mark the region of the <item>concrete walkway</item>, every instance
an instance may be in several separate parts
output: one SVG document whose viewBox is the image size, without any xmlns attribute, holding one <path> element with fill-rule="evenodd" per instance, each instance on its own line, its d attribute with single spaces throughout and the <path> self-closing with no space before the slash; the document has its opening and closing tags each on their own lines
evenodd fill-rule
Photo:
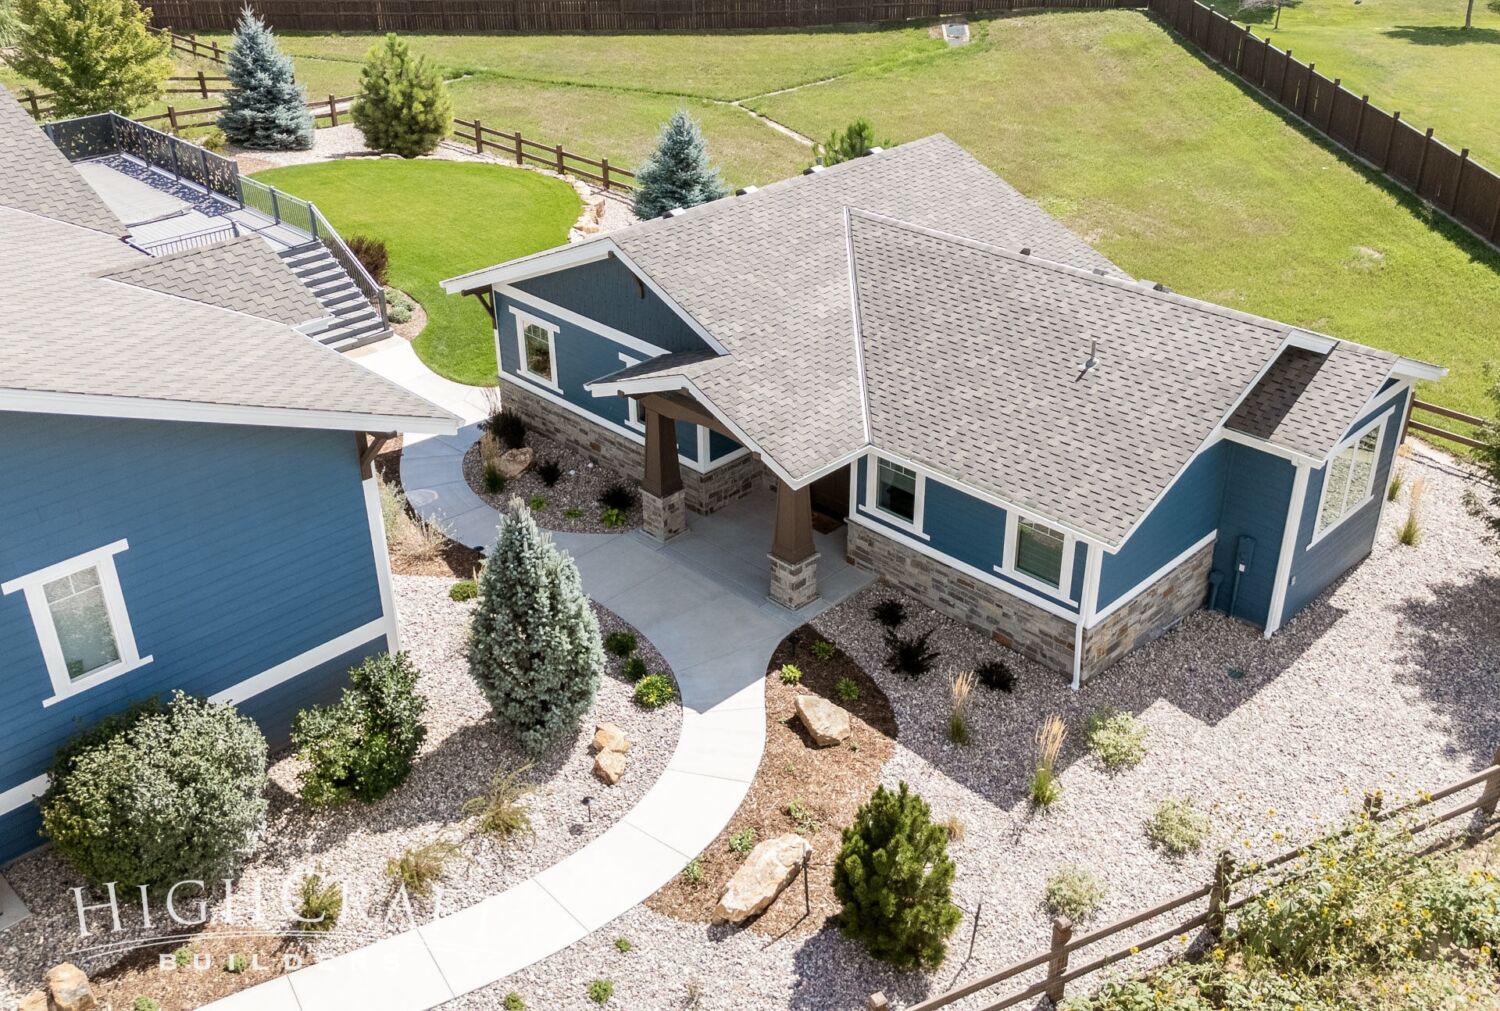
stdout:
<svg viewBox="0 0 1500 1011">
<path fill-rule="evenodd" d="M 360 1007 L 403 1011 L 429 1008 L 504 978 L 574 943 L 637 905 L 670 880 L 720 832 L 740 805 L 756 773 L 765 743 L 764 679 L 773 649 L 788 632 L 867 583 L 871 577 L 843 563 L 842 535 L 818 535 L 825 597 L 799 612 L 789 612 L 764 598 L 770 518 L 768 495 L 754 496 L 710 518 L 690 515 L 690 531 L 665 546 L 638 532 L 612 535 L 556 534 L 555 541 L 576 559 L 588 595 L 635 626 L 661 652 L 677 676 L 684 708 L 681 737 L 666 770 L 636 806 L 602 836 L 528 881 L 431 923 L 265 983 L 209 1005 L 220 1011 L 332 1011 Z M 454 436 L 437 436 L 403 450 L 403 484 L 414 507 L 458 541 L 487 547 L 494 539 L 497 514 L 469 489 L 461 476 L 461 457 L 479 433 L 473 425 Z"/>
</svg>

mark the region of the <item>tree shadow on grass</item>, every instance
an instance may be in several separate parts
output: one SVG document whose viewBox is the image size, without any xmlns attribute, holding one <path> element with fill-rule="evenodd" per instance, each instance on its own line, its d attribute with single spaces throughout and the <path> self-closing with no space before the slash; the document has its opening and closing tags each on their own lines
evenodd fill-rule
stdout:
<svg viewBox="0 0 1500 1011">
<path fill-rule="evenodd" d="M 1473 28 L 1465 29 L 1461 26 L 1421 26 L 1399 25 L 1384 30 L 1382 34 L 1388 37 L 1424 46 L 1456 46 L 1470 44 L 1500 44 L 1500 30 L 1488 28 Z"/>
</svg>

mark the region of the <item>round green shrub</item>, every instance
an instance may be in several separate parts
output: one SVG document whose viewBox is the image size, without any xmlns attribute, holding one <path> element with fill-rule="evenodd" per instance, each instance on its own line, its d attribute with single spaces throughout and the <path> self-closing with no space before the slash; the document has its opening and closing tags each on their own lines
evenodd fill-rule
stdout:
<svg viewBox="0 0 1500 1011">
<path fill-rule="evenodd" d="M 157 889 L 182 880 L 214 880 L 235 866 L 237 859 L 252 849 L 266 816 L 266 740 L 254 722 L 231 707 L 177 692 L 164 708 L 153 702 L 106 718 L 61 748 L 49 772 L 50 786 L 39 802 L 44 832 L 61 855 L 94 887 L 114 881 L 123 893 L 143 884 Z"/>
<path fill-rule="evenodd" d="M 422 721 L 428 702 L 415 690 L 419 672 L 409 664 L 406 653 L 374 657 L 350 672 L 350 684 L 336 705 L 318 706 L 297 712 L 291 736 L 307 766 L 301 777 L 301 797 L 313 806 L 326 806 L 354 799 L 369 802 L 379 799 L 404 782 L 427 731 Z"/>
<path fill-rule="evenodd" d="M 947 854 L 948 834 L 943 827 L 932 822 L 928 805 L 903 782 L 895 793 L 880 785 L 870 800 L 858 810 L 853 824 L 843 830 L 841 847 L 834 864 L 833 891 L 843 906 L 837 920 L 844 934 L 866 946 L 870 954 L 905 969 L 940 966 L 946 955 L 946 940 L 958 925 L 962 912 L 951 902 L 951 885 L 957 868 Z"/>
<path fill-rule="evenodd" d="M 635 650 L 637 646 L 637 637 L 628 631 L 617 630 L 609 633 L 605 638 L 604 643 L 605 648 L 609 653 L 622 658 L 630 656 Z"/>
<path fill-rule="evenodd" d="M 645 659 L 634 653 L 626 658 L 622 666 L 622 671 L 626 678 L 633 682 L 640 682 L 648 673 L 648 668 Z"/>
<path fill-rule="evenodd" d="M 475 580 L 467 579 L 457 581 L 450 587 L 449 594 L 451 600 L 461 602 L 473 599 L 478 596 L 478 585 Z"/>
<path fill-rule="evenodd" d="M 674 684 L 669 676 L 663 673 L 647 675 L 637 683 L 633 696 L 635 703 L 642 708 L 655 709 L 664 706 L 674 698 L 676 693 Z"/>
</svg>

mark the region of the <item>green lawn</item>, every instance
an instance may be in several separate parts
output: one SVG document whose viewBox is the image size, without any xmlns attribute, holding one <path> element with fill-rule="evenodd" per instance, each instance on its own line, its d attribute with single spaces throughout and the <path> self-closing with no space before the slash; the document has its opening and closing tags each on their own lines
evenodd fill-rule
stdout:
<svg viewBox="0 0 1500 1011">
<path fill-rule="evenodd" d="M 1161 281 L 1175 290 L 1446 365 L 1453 374 L 1426 393 L 1460 410 L 1489 414 L 1479 365 L 1500 358 L 1494 327 L 1500 316 L 1500 257 L 1303 132 L 1177 44 L 1161 26 L 1133 11 L 1041 14 L 999 19 L 978 26 L 980 40 L 945 59 L 902 70 L 855 75 L 836 82 L 749 104 L 815 137 L 863 113 L 899 142 L 943 130 L 1134 275 Z"/>
<path fill-rule="evenodd" d="M 1298 6 L 1283 8 L 1279 29 L 1271 30 L 1275 11 L 1243 10 L 1240 0 L 1205 0 L 1284 50 L 1290 48 L 1297 59 L 1316 63 L 1323 75 L 1342 78 L 1345 86 L 1388 111 L 1402 111 L 1403 118 L 1419 128 L 1434 127 L 1439 137 L 1455 149 L 1471 147 L 1474 158 L 1500 173 L 1500 11 L 1490 9 L 1486 0 L 1475 0 L 1473 29 L 1463 30 L 1464 0 L 1365 0 L 1357 5 L 1349 0 L 1306 0 Z"/>
<path fill-rule="evenodd" d="M 493 384 L 496 371 L 490 321 L 475 299 L 443 294 L 440 279 L 563 243 L 582 206 L 574 189 L 567 183 L 534 173 L 483 164 L 427 160 L 338 161 L 257 172 L 256 178 L 316 204 L 344 237 L 361 234 L 385 240 L 390 254 L 389 283 L 417 298 L 428 314 L 428 325 L 413 345 L 427 365 L 452 380 L 477 385 Z"/>
</svg>

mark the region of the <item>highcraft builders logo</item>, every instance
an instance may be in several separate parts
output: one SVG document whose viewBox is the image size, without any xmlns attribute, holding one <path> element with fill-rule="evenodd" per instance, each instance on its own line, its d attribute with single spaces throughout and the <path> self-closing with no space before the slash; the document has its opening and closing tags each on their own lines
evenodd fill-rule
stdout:
<svg viewBox="0 0 1500 1011">
<path fill-rule="evenodd" d="M 212 882 L 192 878 L 156 888 L 108 882 L 99 891 L 79 886 L 70 889 L 78 940 L 70 955 L 111 961 L 130 952 L 157 949 L 160 972 L 202 971 L 223 967 L 223 959 L 193 948 L 205 940 L 228 950 L 237 939 L 280 939 L 273 957 L 253 952 L 230 956 L 230 971 L 272 973 L 295 970 L 307 962 L 306 945 L 294 942 L 334 936 L 368 942 L 439 919 L 447 912 L 445 891 L 437 884 L 415 901 L 404 882 L 383 880 L 378 884 L 306 870 L 271 876 L 249 873 L 238 879 L 227 878 Z"/>
</svg>

